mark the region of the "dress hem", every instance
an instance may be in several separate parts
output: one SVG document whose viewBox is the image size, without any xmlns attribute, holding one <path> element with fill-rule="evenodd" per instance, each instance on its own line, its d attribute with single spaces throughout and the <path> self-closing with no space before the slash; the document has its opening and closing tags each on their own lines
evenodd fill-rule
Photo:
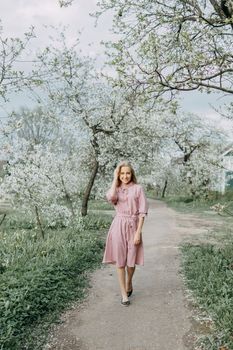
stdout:
<svg viewBox="0 0 233 350">
<path fill-rule="evenodd" d="M 119 264 L 118 266 L 116 262 L 108 261 L 104 261 L 106 262 L 102 262 L 102 264 L 110 264 L 115 265 L 118 267 L 126 267 L 126 266 L 131 267 L 135 267 L 135 266 L 136 265 L 141 266 L 144 266 L 144 263 L 135 263 L 135 264 L 134 266 L 131 266 L 127 265 L 127 264 L 124 266 L 120 265 Z"/>
</svg>

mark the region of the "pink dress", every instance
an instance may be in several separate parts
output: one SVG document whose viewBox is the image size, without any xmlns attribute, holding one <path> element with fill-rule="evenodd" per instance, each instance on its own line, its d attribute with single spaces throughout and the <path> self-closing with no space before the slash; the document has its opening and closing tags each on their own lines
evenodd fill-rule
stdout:
<svg viewBox="0 0 233 350">
<path fill-rule="evenodd" d="M 144 263 L 143 245 L 142 241 L 139 245 L 134 245 L 134 236 L 136 232 L 139 217 L 146 217 L 148 210 L 148 205 L 142 186 L 131 182 L 127 188 L 117 187 L 115 197 L 111 196 L 110 190 L 108 191 L 106 196 L 109 202 L 115 205 L 116 214 L 110 227 L 107 237 L 105 250 L 103 259 L 103 263 L 109 263 L 116 264 L 117 267 L 122 267 L 126 266 L 133 267 L 137 264 L 142 266 Z"/>
</svg>

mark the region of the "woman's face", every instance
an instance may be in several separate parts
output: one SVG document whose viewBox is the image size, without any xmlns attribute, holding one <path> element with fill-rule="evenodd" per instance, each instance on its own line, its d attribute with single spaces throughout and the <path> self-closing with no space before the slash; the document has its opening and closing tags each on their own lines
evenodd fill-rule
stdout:
<svg viewBox="0 0 233 350">
<path fill-rule="evenodd" d="M 130 167 L 124 166 L 122 166 L 120 170 L 119 178 L 122 183 L 124 184 L 128 184 L 131 180 L 132 174 Z"/>
</svg>

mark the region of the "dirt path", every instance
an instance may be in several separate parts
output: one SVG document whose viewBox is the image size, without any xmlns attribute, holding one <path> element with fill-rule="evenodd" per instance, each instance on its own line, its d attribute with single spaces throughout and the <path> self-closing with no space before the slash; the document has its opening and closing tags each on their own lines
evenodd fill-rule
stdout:
<svg viewBox="0 0 233 350">
<path fill-rule="evenodd" d="M 183 350 L 192 348 L 191 343 L 190 331 L 192 327 L 191 320 L 191 312 L 187 306 L 187 302 L 184 295 L 184 289 L 181 277 L 179 273 L 179 255 L 178 246 L 182 239 L 188 235 L 198 233 L 205 229 L 199 219 L 199 227 L 191 223 L 186 214 L 184 221 L 182 215 L 166 207 L 164 203 L 157 201 L 150 201 L 150 210 L 144 228 L 145 267 L 137 267 L 134 282 L 134 292 L 131 298 L 131 304 L 128 308 L 120 305 L 120 294 L 114 266 L 103 267 L 92 275 L 92 286 L 88 298 L 82 305 L 75 309 L 67 311 L 62 317 L 63 323 L 56 328 L 52 336 L 50 343 L 46 345 L 45 349 L 60 350 L 72 350 L 76 349 L 83 350 Z"/>
</svg>

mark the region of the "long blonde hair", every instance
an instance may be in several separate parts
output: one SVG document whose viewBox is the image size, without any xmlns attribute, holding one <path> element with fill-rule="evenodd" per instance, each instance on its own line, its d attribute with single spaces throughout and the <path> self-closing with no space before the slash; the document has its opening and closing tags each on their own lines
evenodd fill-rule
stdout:
<svg viewBox="0 0 233 350">
<path fill-rule="evenodd" d="M 121 161 L 118 165 L 119 169 L 119 173 L 120 175 L 121 168 L 124 167 L 129 167 L 131 171 L 131 181 L 129 182 L 132 182 L 136 184 L 137 182 L 137 181 L 136 177 L 135 172 L 130 162 L 129 162 L 125 160 L 123 161 Z M 121 184 L 121 182 L 118 175 L 118 182 L 117 186 L 118 188 Z"/>
</svg>

